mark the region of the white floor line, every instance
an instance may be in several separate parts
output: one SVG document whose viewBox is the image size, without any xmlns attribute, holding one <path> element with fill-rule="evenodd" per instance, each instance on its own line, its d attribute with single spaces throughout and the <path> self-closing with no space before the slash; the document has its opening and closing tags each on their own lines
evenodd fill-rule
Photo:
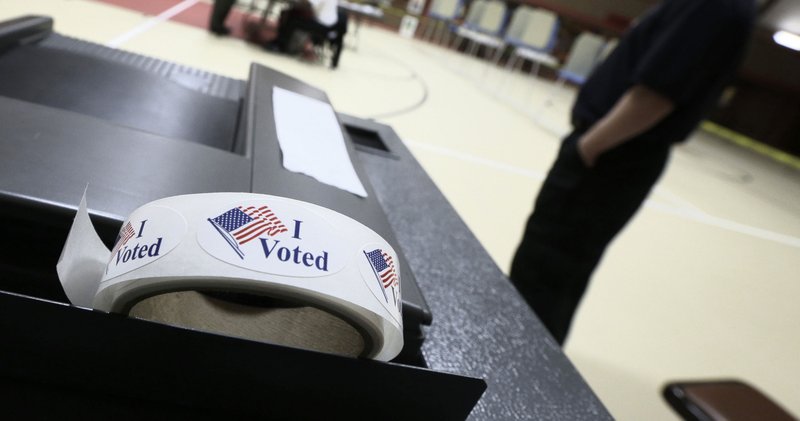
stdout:
<svg viewBox="0 0 800 421">
<path fill-rule="evenodd" d="M 645 204 L 649 208 L 707 225 L 746 235 L 764 240 L 770 241 L 796 248 L 800 248 L 800 238 L 795 237 L 751 226 L 737 222 L 707 214 L 699 213 L 689 210 L 683 210 L 669 206 L 665 206 L 649 201 Z"/>
<path fill-rule="evenodd" d="M 198 3 L 200 0 L 186 0 L 167 10 L 135 27 L 129 31 L 118 36 L 107 43 L 106 46 L 113 48 L 118 48 L 132 39 L 151 29 L 161 23 L 168 20 Z"/>
<path fill-rule="evenodd" d="M 462 57 L 466 54 L 457 54 L 449 50 L 446 51 L 456 58 L 456 60 L 467 61 L 467 65 L 459 66 L 452 65 L 451 61 L 446 58 L 442 59 L 440 54 L 435 57 L 423 48 L 418 45 L 416 49 L 420 54 L 424 55 L 442 65 L 442 67 L 450 71 L 472 83 L 474 87 L 510 107 L 516 111 L 532 120 L 536 125 L 557 137 L 564 137 L 569 133 L 570 127 L 561 125 L 549 119 L 541 117 L 545 108 L 547 108 L 545 101 L 553 99 L 554 94 L 547 97 L 537 105 L 531 106 L 527 106 L 519 101 L 513 100 L 510 96 L 497 92 L 486 84 L 482 83 L 467 75 L 468 72 L 467 67 L 475 67 L 470 65 L 475 61 L 473 56 Z M 506 70 L 496 68 L 492 70 L 503 72 Z M 526 81 L 530 83 L 542 83 L 542 81 Z M 552 90 L 552 86 L 542 88 Z M 478 64 L 485 66 L 485 64 L 479 62 Z M 446 63 L 440 63 L 443 59 Z"/>
<path fill-rule="evenodd" d="M 473 163 L 501 171 L 513 174 L 518 175 L 538 181 L 544 181 L 546 173 L 521 168 L 479 157 L 456 151 L 451 149 L 425 143 L 410 141 L 404 141 L 404 143 L 413 147 L 426 150 L 441 155 L 456 159 L 461 161 Z"/>
<path fill-rule="evenodd" d="M 646 208 L 677 216 L 686 219 L 745 235 L 793 247 L 800 248 L 800 238 L 778 233 L 707 214 L 686 200 L 662 187 L 658 187 L 657 192 L 665 196 L 672 201 L 677 202 L 678 206 L 668 205 L 649 198 L 645 203 Z M 475 156 L 443 147 L 414 141 L 404 141 L 407 145 L 461 161 L 476 164 L 504 172 L 522 176 L 540 182 L 545 179 L 546 173 L 538 171 L 521 168 L 511 165 Z"/>
<path fill-rule="evenodd" d="M 664 196 L 670 201 L 677 204 L 681 208 L 687 212 L 692 213 L 701 217 L 710 216 L 699 208 L 687 200 L 670 191 L 665 188 L 660 186 L 656 186 L 653 192 L 659 195 Z"/>
</svg>

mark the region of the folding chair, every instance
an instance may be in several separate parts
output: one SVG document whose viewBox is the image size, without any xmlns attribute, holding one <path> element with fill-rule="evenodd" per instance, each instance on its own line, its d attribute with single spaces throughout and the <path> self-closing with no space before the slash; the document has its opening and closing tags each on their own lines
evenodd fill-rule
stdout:
<svg viewBox="0 0 800 421">
<path fill-rule="evenodd" d="M 601 56 L 607 44 L 604 38 L 595 34 L 584 32 L 579 35 L 573 44 L 566 62 L 562 68 L 558 70 L 558 86 L 563 86 L 566 80 L 578 85 L 582 85 L 596 66 L 601 60 Z"/>
<path fill-rule="evenodd" d="M 426 28 L 422 38 L 425 41 L 429 41 L 433 42 L 433 37 L 438 36 L 435 42 L 437 45 L 441 43 L 442 33 L 446 28 L 448 24 L 454 20 L 460 13 L 462 4 L 462 0 L 433 0 L 429 9 L 426 24 Z"/>
<path fill-rule="evenodd" d="M 542 9 L 536 9 L 526 6 L 521 6 L 515 11 L 510 27 L 514 26 L 514 31 L 509 31 L 505 41 L 514 47 L 512 54 L 507 63 L 506 70 L 513 71 L 521 59 L 532 61 L 531 74 L 537 75 L 541 64 L 554 68 L 559 67 L 559 61 L 551 54 L 556 44 L 559 25 L 558 15 L 553 12 Z"/>
<path fill-rule="evenodd" d="M 493 58 L 491 62 L 496 65 L 499 60 L 501 51 L 505 45 L 502 35 L 507 15 L 507 9 L 504 2 L 497 0 L 475 0 L 471 6 L 464 23 L 454 29 L 455 38 L 453 46 L 458 52 L 465 39 L 468 43 L 466 52 L 468 56 L 476 55 L 480 46 L 488 47 L 494 50 Z"/>
<path fill-rule="evenodd" d="M 550 91 L 550 93 L 535 112 L 535 114 L 540 114 L 545 108 L 553 105 L 553 100 L 558 90 L 564 87 L 567 81 L 579 86 L 583 84 L 600 61 L 601 54 L 606 45 L 605 39 L 598 35 L 586 32 L 579 35 L 573 43 L 566 61 L 564 65 L 557 71 L 558 75 L 558 79 Z"/>
</svg>

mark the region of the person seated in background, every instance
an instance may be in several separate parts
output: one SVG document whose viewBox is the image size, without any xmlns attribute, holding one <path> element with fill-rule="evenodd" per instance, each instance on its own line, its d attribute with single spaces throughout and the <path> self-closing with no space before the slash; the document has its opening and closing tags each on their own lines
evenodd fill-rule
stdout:
<svg viewBox="0 0 800 421">
<path fill-rule="evenodd" d="M 269 47 L 287 53 L 293 52 L 291 43 L 292 37 L 297 30 L 302 31 L 312 34 L 322 34 L 336 29 L 336 25 L 339 19 L 337 10 L 338 4 L 338 0 L 302 0 L 281 13 L 278 30 L 278 36 Z"/>
</svg>

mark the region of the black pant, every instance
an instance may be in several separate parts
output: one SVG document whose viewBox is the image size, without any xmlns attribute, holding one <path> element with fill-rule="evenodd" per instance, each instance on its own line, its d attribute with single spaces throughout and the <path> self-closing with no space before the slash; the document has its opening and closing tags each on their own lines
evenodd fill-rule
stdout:
<svg viewBox="0 0 800 421">
<path fill-rule="evenodd" d="M 236 0 L 215 0 L 213 6 L 209 24 L 210 29 L 214 30 L 218 30 L 224 28 L 225 21 L 232 7 Z"/>
<path fill-rule="evenodd" d="M 520 245 L 513 260 L 510 279 L 557 341 L 563 345 L 576 309 L 585 291 L 591 275 L 601 258 L 605 248 L 636 212 L 663 171 L 668 158 L 669 146 L 648 139 L 638 138 L 602 155 L 591 170 L 585 166 L 577 153 L 576 143 L 582 132 L 573 132 L 563 142 L 556 161 L 550 171 L 539 193 L 533 213 L 529 219 Z"/>
<path fill-rule="evenodd" d="M 278 29 L 278 36 L 276 41 L 281 51 L 288 52 L 290 40 L 293 34 L 298 30 L 303 31 L 312 36 L 319 34 L 323 34 L 334 29 L 317 22 L 309 10 L 302 8 L 291 8 L 282 12 Z"/>
</svg>

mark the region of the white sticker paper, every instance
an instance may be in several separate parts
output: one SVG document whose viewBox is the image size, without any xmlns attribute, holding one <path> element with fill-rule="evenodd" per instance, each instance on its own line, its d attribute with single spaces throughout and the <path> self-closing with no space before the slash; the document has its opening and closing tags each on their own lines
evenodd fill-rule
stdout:
<svg viewBox="0 0 800 421">
<path fill-rule="evenodd" d="M 326 208 L 288 198 L 246 193 L 205 193 L 164 198 L 144 205 L 133 212 L 124 223 L 112 250 L 107 249 L 92 227 L 84 195 L 57 267 L 60 280 L 72 304 L 108 312 L 125 312 L 130 304 L 155 294 L 179 290 L 206 289 L 280 293 L 301 303 L 308 302 L 358 322 L 376 347 L 370 351 L 370 358 L 386 361 L 397 355 L 403 345 L 400 287 L 401 279 L 396 252 L 378 234 L 357 221 Z"/>
<path fill-rule="evenodd" d="M 358 177 L 346 148 L 340 126 L 332 107 L 327 103 L 274 86 L 273 93 L 273 106 L 277 135 L 283 158 L 283 165 L 288 170 L 308 175 L 323 183 L 331 185 L 363 197 L 367 196 L 366 190 Z"/>
<path fill-rule="evenodd" d="M 115 246 L 111 251 L 105 275 L 105 280 L 113 278 L 143 266 L 163 257 L 172 250 L 182 241 L 187 228 L 187 224 L 184 218 L 177 212 L 169 208 L 161 206 L 151 206 L 138 209 L 131 215 L 121 229 L 115 242 Z"/>
<path fill-rule="evenodd" d="M 274 199 L 270 200 L 236 202 L 209 211 L 205 221 L 198 221 L 198 241 L 201 247 L 212 256 L 225 262 L 251 270 L 278 275 L 297 277 L 316 277 L 332 275 L 344 268 L 350 256 L 344 252 L 343 242 L 334 227 L 315 212 L 287 201 Z"/>
<path fill-rule="evenodd" d="M 97 234 L 93 226 L 88 213 L 86 199 L 86 191 L 84 191 L 78 210 L 64 246 L 56 268 L 64 290 L 71 303 L 77 306 L 91 308 L 93 300 L 97 292 L 100 281 L 105 271 L 109 251 Z"/>
</svg>

